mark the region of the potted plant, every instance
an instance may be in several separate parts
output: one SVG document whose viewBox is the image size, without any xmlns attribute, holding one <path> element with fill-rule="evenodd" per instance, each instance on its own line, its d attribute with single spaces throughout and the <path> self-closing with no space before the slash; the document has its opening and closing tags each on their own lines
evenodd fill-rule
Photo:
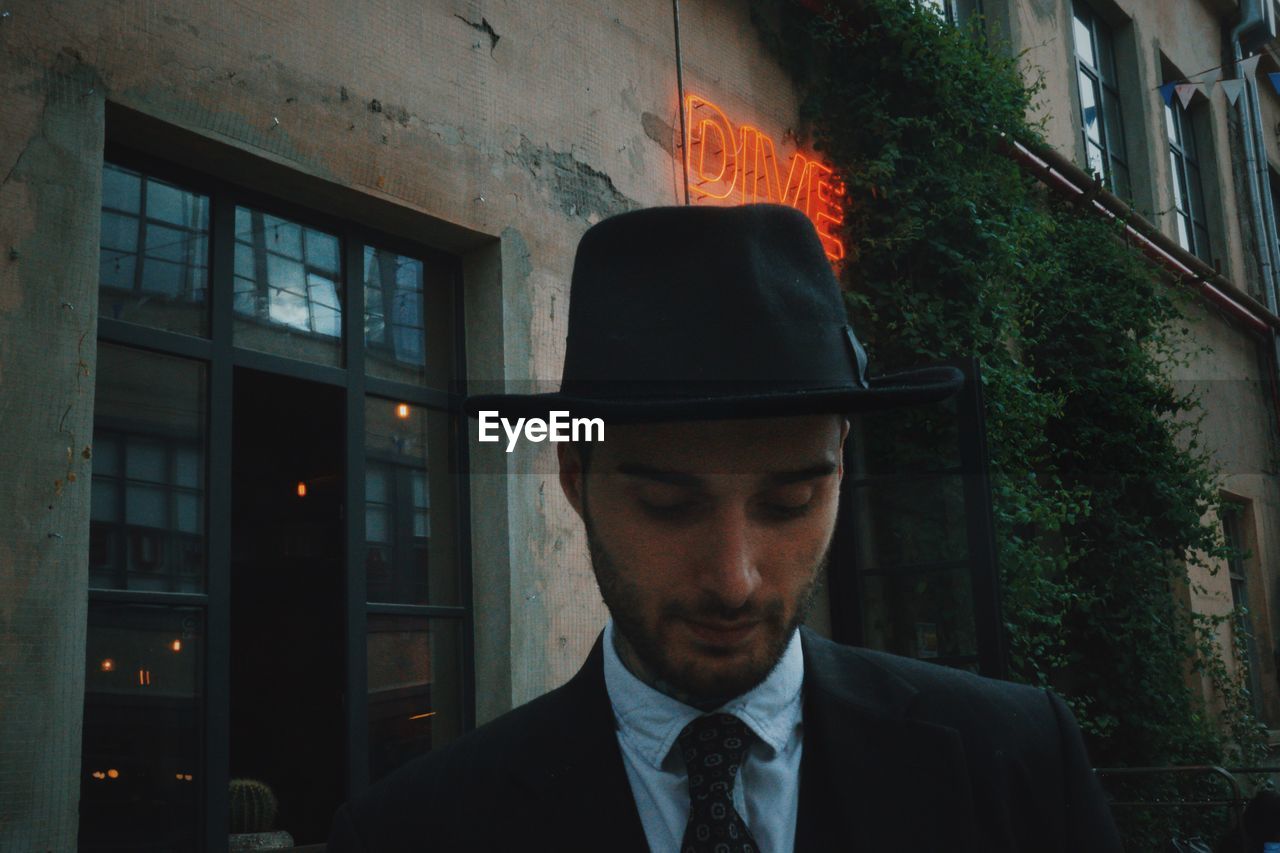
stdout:
<svg viewBox="0 0 1280 853">
<path fill-rule="evenodd" d="M 230 815 L 230 830 L 229 851 L 242 851 L 290 850 L 294 847 L 293 838 L 288 832 L 274 829 L 278 808 L 278 802 L 272 790 L 266 783 L 251 779 L 233 779 L 230 783 L 229 795 Z"/>
</svg>

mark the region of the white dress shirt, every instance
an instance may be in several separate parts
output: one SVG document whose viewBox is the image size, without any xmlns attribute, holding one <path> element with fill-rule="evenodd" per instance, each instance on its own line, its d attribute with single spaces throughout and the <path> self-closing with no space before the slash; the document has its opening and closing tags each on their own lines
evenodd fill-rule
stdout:
<svg viewBox="0 0 1280 853">
<path fill-rule="evenodd" d="M 690 798 L 684 760 L 675 746 L 678 736 L 688 723 L 705 713 L 730 713 L 742 720 L 759 738 L 748 750 L 733 790 L 734 805 L 763 852 L 789 853 L 793 851 L 799 797 L 802 744 L 802 688 L 804 664 L 798 631 L 793 636 L 777 666 L 759 686 L 712 711 L 704 712 L 663 694 L 638 679 L 621 661 L 615 649 L 612 621 L 606 625 L 603 641 L 605 683 L 617 723 L 617 735 L 630 785 L 651 852 L 662 853 L 679 850 L 690 810 Z"/>
</svg>

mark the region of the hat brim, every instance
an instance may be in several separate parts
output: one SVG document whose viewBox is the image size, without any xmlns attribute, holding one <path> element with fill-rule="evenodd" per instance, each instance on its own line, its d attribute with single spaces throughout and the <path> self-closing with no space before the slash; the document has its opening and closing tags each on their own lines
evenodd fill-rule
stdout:
<svg viewBox="0 0 1280 853">
<path fill-rule="evenodd" d="M 638 423 L 683 420 L 711 420 L 820 414 L 856 414 L 938 402 L 955 394 L 964 384 L 965 376 L 959 369 L 948 366 L 934 366 L 899 372 L 869 379 L 867 388 L 849 387 L 699 396 L 606 397 L 569 394 L 559 392 L 536 394 L 480 394 L 469 396 L 462 407 L 468 416 L 477 417 L 481 411 L 494 411 L 502 418 L 547 418 L 552 411 L 563 411 L 574 417 L 602 418 L 612 423 Z"/>
</svg>

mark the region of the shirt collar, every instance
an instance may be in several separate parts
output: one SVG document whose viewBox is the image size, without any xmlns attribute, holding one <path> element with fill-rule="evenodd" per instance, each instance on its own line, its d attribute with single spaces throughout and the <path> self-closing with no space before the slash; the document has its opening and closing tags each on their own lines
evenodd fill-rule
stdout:
<svg viewBox="0 0 1280 853">
<path fill-rule="evenodd" d="M 657 769 L 661 769 L 681 731 L 692 721 L 706 712 L 685 704 L 647 685 L 628 670 L 619 657 L 614 646 L 614 627 L 611 619 L 605 629 L 603 638 L 604 672 L 606 687 L 618 725 L 619 735 L 647 762 Z M 803 681 L 804 663 L 799 634 L 795 631 L 778 663 L 766 679 L 750 691 L 727 702 L 715 711 L 733 714 L 740 719 L 776 754 L 782 750 L 801 721 L 801 689 Z"/>
</svg>

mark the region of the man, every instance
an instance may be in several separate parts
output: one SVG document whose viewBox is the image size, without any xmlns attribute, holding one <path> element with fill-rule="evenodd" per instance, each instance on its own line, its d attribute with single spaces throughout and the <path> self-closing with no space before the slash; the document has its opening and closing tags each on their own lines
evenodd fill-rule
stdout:
<svg viewBox="0 0 1280 853">
<path fill-rule="evenodd" d="M 827 558 L 835 523 L 849 413 L 941 399 L 955 391 L 963 377 L 944 367 L 868 379 L 865 353 L 847 322 L 838 288 L 811 224 L 794 209 L 760 204 L 748 207 L 651 209 L 615 216 L 586 232 L 575 260 L 563 381 L 556 394 L 485 396 L 468 400 L 468 412 L 495 409 L 504 417 L 545 416 L 554 409 L 606 420 L 604 442 L 560 447 L 560 486 L 584 525 L 594 571 L 611 619 L 580 672 L 569 683 L 396 772 L 336 814 L 330 850 L 451 850 L 732 851 L 1057 851 L 1076 853 L 1120 850 L 1114 827 L 1069 710 L 1051 694 L 908 659 L 841 646 L 798 628 Z"/>
</svg>

